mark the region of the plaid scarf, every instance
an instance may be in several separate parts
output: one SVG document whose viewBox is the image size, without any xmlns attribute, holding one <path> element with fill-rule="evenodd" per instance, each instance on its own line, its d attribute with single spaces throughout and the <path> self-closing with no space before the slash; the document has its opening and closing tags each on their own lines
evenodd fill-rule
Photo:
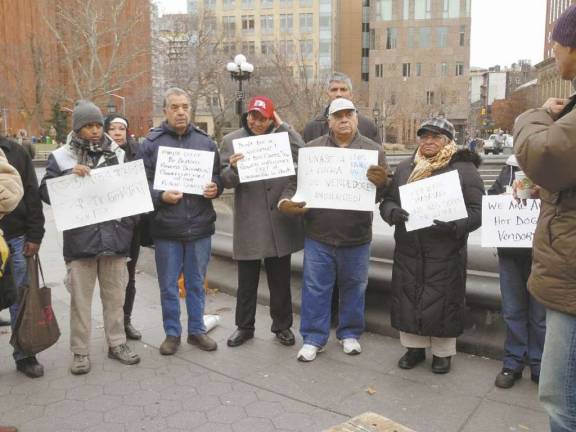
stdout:
<svg viewBox="0 0 576 432">
<path fill-rule="evenodd" d="M 75 132 L 72 132 L 72 137 L 69 144 L 72 151 L 76 156 L 78 163 L 93 168 L 100 166 L 107 166 L 120 164 L 114 151 L 111 150 L 111 142 L 104 133 L 100 141 L 96 142 L 80 138 Z"/>
<path fill-rule="evenodd" d="M 448 165 L 452 157 L 457 152 L 457 147 L 453 140 L 447 144 L 435 155 L 429 158 L 422 155 L 419 148 L 414 158 L 415 166 L 408 179 L 408 183 L 414 182 L 420 180 L 430 177 L 434 171 L 436 171 Z"/>
</svg>

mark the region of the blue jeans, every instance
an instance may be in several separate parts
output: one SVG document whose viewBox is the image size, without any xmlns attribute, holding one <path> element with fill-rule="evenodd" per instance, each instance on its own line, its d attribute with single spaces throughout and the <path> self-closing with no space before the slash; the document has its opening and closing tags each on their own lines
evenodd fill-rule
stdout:
<svg viewBox="0 0 576 432">
<path fill-rule="evenodd" d="M 531 296 L 527 289 L 527 282 L 530 275 L 532 261 L 530 255 L 509 255 L 499 254 L 499 261 L 501 298 L 502 302 L 502 312 L 507 330 L 504 348 L 505 353 L 503 361 L 503 367 L 516 371 L 523 371 L 525 358 L 528 358 L 532 375 L 540 375 L 540 366 L 546 330 L 546 309 Z"/>
<path fill-rule="evenodd" d="M 181 336 L 182 330 L 180 320 L 180 305 L 178 283 L 179 276 L 183 271 L 186 290 L 186 304 L 188 316 L 188 335 L 196 335 L 206 333 L 203 320 L 205 298 L 204 281 L 207 267 L 211 252 L 211 236 L 194 241 L 179 241 L 159 239 L 154 239 L 156 264 L 161 297 L 161 301 L 164 329 L 167 336 Z"/>
<path fill-rule="evenodd" d="M 551 432 L 571 432 L 576 431 L 576 316 L 565 314 L 547 308 L 547 320 L 546 339 L 542 361 L 542 367 L 539 385 L 539 392 L 540 400 L 550 417 Z"/>
<path fill-rule="evenodd" d="M 322 347 L 327 343 L 329 337 L 332 289 L 336 285 L 339 292 L 339 323 L 336 333 L 338 339 L 354 338 L 358 339 L 364 331 L 365 293 L 368 281 L 368 271 L 370 251 L 370 244 L 350 247 L 336 247 L 306 238 L 304 252 L 303 283 L 300 332 L 306 344 Z"/>
<path fill-rule="evenodd" d="M 27 272 L 27 263 L 26 258 L 23 254 L 23 252 L 25 241 L 25 236 L 20 236 L 7 241 L 10 249 L 10 259 L 12 267 L 12 273 L 15 285 L 18 292 L 18 299 L 20 299 L 21 291 L 26 282 Z M 19 300 L 9 308 L 10 313 L 12 330 L 14 328 L 19 310 Z M 13 356 L 16 361 L 26 358 L 30 356 L 18 351 L 14 349 Z"/>
</svg>

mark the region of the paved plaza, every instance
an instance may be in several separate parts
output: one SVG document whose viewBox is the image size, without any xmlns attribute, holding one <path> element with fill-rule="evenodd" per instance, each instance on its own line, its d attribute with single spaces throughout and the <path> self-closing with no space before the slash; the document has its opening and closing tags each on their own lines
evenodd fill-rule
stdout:
<svg viewBox="0 0 576 432">
<path fill-rule="evenodd" d="M 16 372 L 11 355 L 9 330 L 2 328 L 0 336 L 0 424 L 11 424 L 26 432 L 106 431 L 111 432 L 145 431 L 244 432 L 288 431 L 319 432 L 366 411 L 373 411 L 420 432 L 505 432 L 548 431 L 547 419 L 537 400 L 536 385 L 529 380 L 529 371 L 510 391 L 493 387 L 493 381 L 501 366 L 499 361 L 462 354 L 454 359 L 452 372 L 444 376 L 433 375 L 430 370 L 430 360 L 410 372 L 398 369 L 395 364 L 403 351 L 396 339 L 367 333 L 362 339 L 363 353 L 354 357 L 346 356 L 333 336 L 326 349 L 313 363 L 305 364 L 295 361 L 301 338 L 293 348 L 280 345 L 269 331 L 270 321 L 267 306 L 258 306 L 256 337 L 239 348 L 227 348 L 226 339 L 233 330 L 235 298 L 214 290 L 207 297 L 206 312 L 221 315 L 220 324 L 210 334 L 220 343 L 217 352 L 203 352 L 183 342 L 176 356 L 164 358 L 157 351 L 164 336 L 157 283 L 154 277 L 152 252 L 144 249 L 137 281 L 137 294 L 133 322 L 143 333 L 142 341 L 129 343 L 143 357 L 140 365 L 126 366 L 107 358 L 100 303 L 95 295 L 91 354 L 92 372 L 83 376 L 72 376 L 68 370 L 72 355 L 68 350 L 69 328 L 69 296 L 62 282 L 65 271 L 61 251 L 62 241 L 55 229 L 50 209 L 46 208 L 47 232 L 41 253 L 48 285 L 52 288 L 54 306 L 63 334 L 57 345 L 38 355 L 47 372 L 43 378 L 32 380 Z M 219 272 L 218 265 L 212 264 L 208 273 Z"/>
</svg>

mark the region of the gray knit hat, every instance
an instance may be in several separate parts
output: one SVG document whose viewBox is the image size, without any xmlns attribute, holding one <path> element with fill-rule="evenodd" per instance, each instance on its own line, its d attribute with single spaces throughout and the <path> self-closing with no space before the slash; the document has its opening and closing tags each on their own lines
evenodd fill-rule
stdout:
<svg viewBox="0 0 576 432">
<path fill-rule="evenodd" d="M 576 5 L 572 5 L 566 9 L 558 19 L 555 25 L 552 35 L 552 39 L 563 46 L 568 47 L 576 48 Z"/>
<path fill-rule="evenodd" d="M 432 118 L 425 121 L 421 124 L 417 132 L 417 136 L 419 137 L 427 131 L 429 131 L 447 136 L 450 140 L 454 140 L 455 133 L 455 129 L 451 122 L 444 118 L 440 117 L 435 117 L 437 118 Z"/>
<path fill-rule="evenodd" d="M 73 111 L 72 120 L 72 126 L 74 131 L 78 132 L 81 128 L 90 123 L 97 123 L 103 126 L 104 122 L 103 116 L 99 108 L 93 103 L 89 101 L 84 100 L 77 101 Z"/>
</svg>

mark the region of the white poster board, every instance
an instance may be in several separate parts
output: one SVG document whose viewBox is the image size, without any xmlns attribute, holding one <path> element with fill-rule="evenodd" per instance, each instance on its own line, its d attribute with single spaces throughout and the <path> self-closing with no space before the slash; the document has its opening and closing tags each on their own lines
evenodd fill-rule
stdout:
<svg viewBox="0 0 576 432">
<path fill-rule="evenodd" d="M 286 132 L 245 137 L 233 140 L 233 144 L 234 152 L 243 154 L 244 158 L 237 163 L 238 172 L 241 183 L 288 176 L 295 175 L 295 171 L 293 162 L 288 133 Z"/>
<path fill-rule="evenodd" d="M 454 170 L 449 172 L 431 177 L 401 186 L 399 189 L 401 205 L 409 214 L 409 218 L 405 225 L 407 231 L 411 231 L 420 229 L 434 225 L 433 220 L 438 220 L 446 222 L 462 219 L 468 217 L 457 170 Z"/>
<path fill-rule="evenodd" d="M 540 210 L 540 200 L 536 200 L 532 199 L 526 200 L 526 206 L 521 202 L 517 202 L 511 195 L 498 195 L 494 196 L 484 196 L 482 203 L 481 247 L 510 247 L 531 248 Z"/>
<path fill-rule="evenodd" d="M 158 152 L 153 188 L 156 190 L 167 191 L 176 191 L 190 194 L 203 195 L 204 187 L 212 181 L 212 177 L 214 160 L 214 152 L 207 151 L 160 146 Z"/>
<path fill-rule="evenodd" d="M 153 206 L 142 160 L 91 170 L 90 175 L 83 177 L 73 174 L 51 179 L 46 182 L 57 229 L 62 231 L 152 211 Z"/>
<path fill-rule="evenodd" d="M 374 150 L 347 149 L 327 147 L 310 147 L 299 149 L 297 181 L 298 185 L 293 201 L 306 201 L 306 208 L 318 208 L 365 211 L 373 211 L 375 206 L 376 188 L 366 177 L 366 173 L 370 165 L 378 165 L 378 152 Z"/>
</svg>

